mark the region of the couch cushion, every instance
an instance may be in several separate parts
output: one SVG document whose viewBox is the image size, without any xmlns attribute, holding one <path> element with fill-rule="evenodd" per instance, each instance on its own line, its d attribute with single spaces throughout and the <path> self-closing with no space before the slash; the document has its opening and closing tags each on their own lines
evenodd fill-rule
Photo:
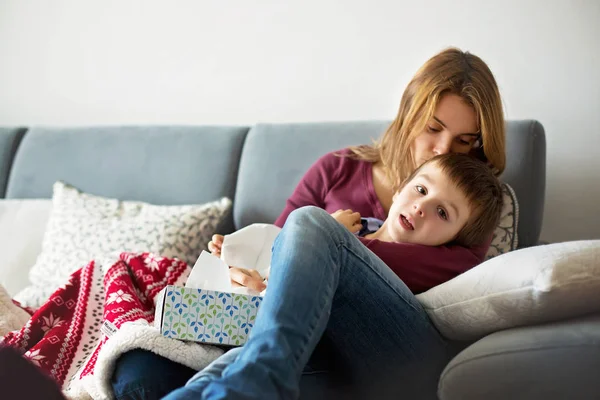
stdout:
<svg viewBox="0 0 600 400">
<path fill-rule="evenodd" d="M 167 127 L 154 126 L 150 127 L 44 128 L 33 128 L 26 133 L 16 154 L 7 189 L 7 198 L 51 198 L 53 183 L 61 179 L 89 193 L 124 200 L 143 201 L 159 205 L 202 204 L 223 197 L 233 199 L 240 155 L 248 127 L 183 127 L 173 126 Z M 231 229 L 232 220 L 221 230 L 228 233 Z"/>
<path fill-rule="evenodd" d="M 256 222 L 263 223 L 273 223 L 283 210 L 286 201 L 308 168 L 321 156 L 329 152 L 353 145 L 368 143 L 382 134 L 388 126 L 387 122 L 324 123 L 286 124 L 259 124 L 252 128 L 248 134 L 242 155 L 234 205 L 234 222 L 237 229 Z"/>
<path fill-rule="evenodd" d="M 234 205 L 234 221 L 238 229 L 253 222 L 272 223 L 283 209 L 286 201 L 303 175 L 318 158 L 328 152 L 352 145 L 370 143 L 385 131 L 389 123 L 385 121 L 366 122 L 285 124 L 259 124 L 252 128 L 248 134 L 242 155 Z M 537 244 L 541 227 L 544 201 L 545 175 L 545 140 L 543 127 L 536 121 L 507 121 L 507 168 L 500 178 L 514 189 L 520 208 L 518 229 L 519 247 L 525 247 Z"/>
<path fill-rule="evenodd" d="M 518 237 L 517 230 L 518 226 L 519 208 L 518 201 L 513 189 L 507 183 L 502 183 L 503 203 L 500 219 L 498 225 L 495 230 L 486 256 L 486 260 L 494 257 L 517 249 L 518 245 Z"/>
<path fill-rule="evenodd" d="M 29 283 L 28 274 L 29 270 L 34 264 L 38 255 L 41 251 L 43 237 L 52 207 L 52 202 L 48 199 L 34 200 L 36 199 L 18 200 L 12 199 L 8 200 L 0 200 L 0 284 L 5 287 L 8 292 L 12 297 Z"/>
<path fill-rule="evenodd" d="M 65 283 L 70 274 L 93 260 L 99 260 L 107 256 L 124 252 L 151 252 L 158 256 L 176 257 L 192 266 L 202 250 L 206 250 L 208 242 L 222 218 L 230 213 L 231 201 L 225 198 L 212 202 L 196 205 L 159 206 L 141 202 L 120 201 L 83 193 L 76 189 L 58 181 L 54 186 L 52 209 L 42 244 L 42 251 L 29 274 L 31 286 L 18 293 L 15 298 L 28 306 L 37 307 L 44 301 L 61 285 Z"/>
<path fill-rule="evenodd" d="M 575 399 L 600 399 L 600 381 L 597 376 L 600 369 L 600 314 L 592 316 L 546 324 L 512 329 L 491 334 L 465 349 L 448 364 L 441 376 L 439 383 L 439 399 L 444 400 L 477 400 L 481 399 L 496 400 L 524 400 L 537 399 L 552 400 Z"/>
<path fill-rule="evenodd" d="M 544 207 L 546 176 L 546 145 L 544 128 L 537 120 L 515 120 L 506 122 L 506 167 L 500 179 L 510 185 L 515 191 L 519 204 L 519 219 L 518 236 L 520 248 L 537 245 L 542 226 Z"/>
<path fill-rule="evenodd" d="M 502 329 L 570 318 L 600 311 L 600 240 L 590 240 L 559 243 L 522 249 L 495 257 L 453 279 L 416 296 L 440 332 L 449 339 L 462 340 L 472 340 Z"/>
</svg>

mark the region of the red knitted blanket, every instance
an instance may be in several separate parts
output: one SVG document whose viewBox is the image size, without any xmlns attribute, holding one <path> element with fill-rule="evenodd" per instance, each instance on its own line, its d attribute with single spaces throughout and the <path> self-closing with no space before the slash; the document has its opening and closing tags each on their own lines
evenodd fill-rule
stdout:
<svg viewBox="0 0 600 400">
<path fill-rule="evenodd" d="M 24 352 L 25 356 L 54 378 L 63 388 L 67 395 L 74 398 L 112 398 L 109 381 L 116 359 L 123 353 L 134 348 L 144 348 L 196 369 L 201 369 L 220 354 L 221 350 L 212 346 L 180 341 L 162 337 L 153 326 L 155 297 L 167 285 L 183 285 L 190 271 L 189 266 L 180 260 L 159 257 L 146 253 L 139 254 L 123 253 L 118 258 L 102 263 L 93 261 L 72 274 L 66 283 L 55 291 L 44 305 L 34 312 L 29 320 L 20 330 L 11 332 L 4 336 L 1 341 Z"/>
</svg>

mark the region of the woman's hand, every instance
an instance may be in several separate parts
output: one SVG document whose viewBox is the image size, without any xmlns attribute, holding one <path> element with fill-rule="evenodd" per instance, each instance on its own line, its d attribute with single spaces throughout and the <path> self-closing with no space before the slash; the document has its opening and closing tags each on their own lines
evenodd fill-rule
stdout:
<svg viewBox="0 0 600 400">
<path fill-rule="evenodd" d="M 224 238 L 224 235 L 214 234 L 211 239 L 211 240 L 208 244 L 208 248 L 212 255 L 219 257 L 221 256 L 221 249 Z"/>
<path fill-rule="evenodd" d="M 344 210 L 338 210 L 330 215 L 337 221 L 349 230 L 350 232 L 355 233 L 359 232 L 362 227 L 361 220 L 361 216 L 358 212 L 354 212 L 349 209 Z"/>
<path fill-rule="evenodd" d="M 247 287 L 256 291 L 261 292 L 267 287 L 265 280 L 256 270 L 252 269 L 244 269 L 236 267 L 230 267 L 229 274 L 230 272 L 231 283 L 233 287 Z"/>
</svg>

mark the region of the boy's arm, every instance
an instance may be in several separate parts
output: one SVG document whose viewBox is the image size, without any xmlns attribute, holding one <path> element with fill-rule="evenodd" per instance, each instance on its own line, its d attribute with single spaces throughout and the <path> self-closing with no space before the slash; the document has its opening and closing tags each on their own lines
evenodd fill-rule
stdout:
<svg viewBox="0 0 600 400">
<path fill-rule="evenodd" d="M 280 227 L 282 227 L 292 211 L 301 207 L 310 205 L 325 209 L 327 205 L 326 198 L 334 182 L 338 181 L 338 177 L 344 170 L 344 159 L 335 155 L 338 152 L 331 152 L 319 158 L 308 170 L 304 175 L 296 187 L 293 193 L 286 202 L 286 206 L 274 224 Z"/>
<path fill-rule="evenodd" d="M 337 222 L 341 224 L 352 233 L 358 233 L 362 227 L 361 219 L 361 215 L 357 212 L 348 209 L 346 210 L 338 210 L 330 215 L 337 221 Z"/>
</svg>

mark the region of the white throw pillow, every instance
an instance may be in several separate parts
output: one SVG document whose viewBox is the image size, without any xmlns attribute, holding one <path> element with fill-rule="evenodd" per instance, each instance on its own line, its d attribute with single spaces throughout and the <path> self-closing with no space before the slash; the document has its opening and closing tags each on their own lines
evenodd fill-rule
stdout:
<svg viewBox="0 0 600 400">
<path fill-rule="evenodd" d="M 491 259 L 447 282 L 417 296 L 440 332 L 449 339 L 462 340 L 474 340 L 496 331 L 514 327 L 554 321 L 600 311 L 600 240 L 568 242 L 532 247 L 511 252 Z"/>
<path fill-rule="evenodd" d="M 11 199 L 7 200 L 0 200 L 0 283 L 11 297 L 29 284 L 28 274 L 41 250 L 43 237 L 52 207 L 51 199 L 32 199 L 16 200 Z"/>
<path fill-rule="evenodd" d="M 494 257 L 517 249 L 518 243 L 518 237 L 517 233 L 519 212 L 519 208 L 517 198 L 513 189 L 507 183 L 502 183 L 503 201 L 503 205 L 499 223 L 494 232 L 492 240 L 485 259 L 488 260 Z"/>
<path fill-rule="evenodd" d="M 150 252 L 167 257 L 176 257 L 192 265 L 209 241 L 217 226 L 231 209 L 231 201 L 227 198 L 200 205 L 159 206 L 146 203 L 111 199 L 84 193 L 62 182 L 56 182 L 53 188 L 53 207 L 42 244 L 42 251 L 29 274 L 32 285 L 15 296 L 17 300 L 31 307 L 39 306 L 67 279 L 69 275 L 92 260 L 117 252 Z"/>
</svg>

